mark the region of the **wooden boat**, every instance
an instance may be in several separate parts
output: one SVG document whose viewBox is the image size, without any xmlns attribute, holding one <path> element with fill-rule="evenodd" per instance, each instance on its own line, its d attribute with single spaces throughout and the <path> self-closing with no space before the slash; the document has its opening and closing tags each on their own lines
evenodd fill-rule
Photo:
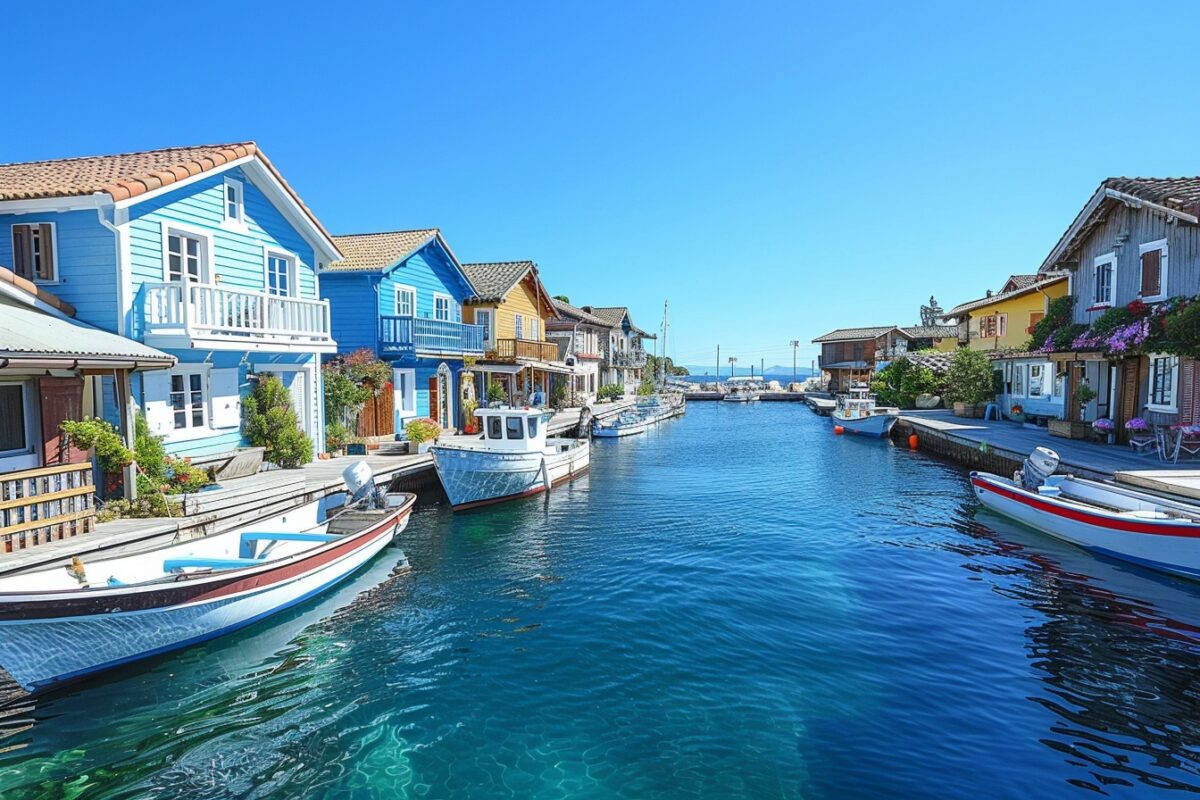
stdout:
<svg viewBox="0 0 1200 800">
<path fill-rule="evenodd" d="M 845 432 L 849 433 L 880 437 L 886 436 L 898 418 L 898 411 L 893 408 L 877 408 L 874 396 L 870 394 L 866 386 L 855 385 L 851 387 L 848 394 L 839 396 L 835 407 L 830 415 L 835 426 L 841 426 Z"/>
<path fill-rule="evenodd" d="M 543 413 L 535 408 L 476 409 L 482 433 L 476 438 L 460 437 L 455 443 L 435 445 L 431 450 L 438 476 L 455 511 L 535 495 L 587 472 L 590 461 L 590 447 L 587 439 L 547 438 Z"/>
<path fill-rule="evenodd" d="M 591 431 L 594 438 L 619 438 L 642 433 L 652 424 L 646 416 L 635 411 L 627 410 L 619 413 L 615 419 L 604 422 L 597 420 L 593 422 Z"/>
<path fill-rule="evenodd" d="M 244 528 L 125 555 L 24 572 L 0 578 L 0 663 L 24 690 L 33 692 L 128 663 L 205 641 L 249 625 L 314 596 L 348 578 L 389 544 L 407 523 L 416 495 L 393 494 L 378 500 L 372 483 L 365 499 L 322 522 L 326 502 L 316 501 Z"/>
<path fill-rule="evenodd" d="M 1200 579 L 1200 507 L 1112 484 L 1053 474 L 1058 464 L 1057 454 L 1045 448 L 1038 448 L 1014 479 L 983 472 L 972 472 L 970 477 L 975 494 L 986 507 L 1050 535 L 1092 551 L 1177 575 Z"/>
</svg>

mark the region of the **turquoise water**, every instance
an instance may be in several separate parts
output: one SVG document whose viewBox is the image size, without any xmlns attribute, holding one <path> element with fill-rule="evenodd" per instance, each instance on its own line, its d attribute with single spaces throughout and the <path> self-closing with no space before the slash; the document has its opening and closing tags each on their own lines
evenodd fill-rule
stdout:
<svg viewBox="0 0 1200 800">
<path fill-rule="evenodd" d="M 436 504 L 419 510 L 402 539 L 412 570 L 395 573 L 400 553 L 391 549 L 334 596 L 246 632 L 42 699 L 0 720 L 0 797 L 9 798 L 594 798 L 1151 797 L 1200 790 L 1200 591 L 1194 586 L 1089 556 L 978 510 L 961 469 L 890 445 L 832 435 L 828 424 L 800 405 L 693 403 L 686 415 L 640 437 L 594 444 L 592 475 L 540 499 L 455 516 Z"/>
</svg>

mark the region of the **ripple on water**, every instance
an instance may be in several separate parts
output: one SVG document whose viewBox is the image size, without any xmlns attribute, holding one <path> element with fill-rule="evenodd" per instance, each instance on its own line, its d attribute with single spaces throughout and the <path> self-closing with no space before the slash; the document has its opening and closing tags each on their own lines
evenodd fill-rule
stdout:
<svg viewBox="0 0 1200 800">
<path fill-rule="evenodd" d="M 591 475 L 540 499 L 455 516 L 437 505 L 419 509 L 402 540 L 412 571 L 393 573 L 400 556 L 391 549 L 337 594 L 247 631 L 43 698 L 0 718 L 0 797 L 277 798 L 1066 797 L 1138 797 L 1198 790 L 1200 595 L 1195 586 L 1092 557 L 977 509 L 961 469 L 884 443 L 832 436 L 827 422 L 792 404 L 693 404 L 685 417 L 631 440 L 596 442 Z"/>
</svg>

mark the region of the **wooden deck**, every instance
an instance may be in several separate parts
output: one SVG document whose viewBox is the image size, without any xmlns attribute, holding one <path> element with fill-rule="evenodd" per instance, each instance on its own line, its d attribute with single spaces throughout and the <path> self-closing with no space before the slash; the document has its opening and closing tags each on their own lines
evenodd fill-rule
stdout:
<svg viewBox="0 0 1200 800">
<path fill-rule="evenodd" d="M 929 411 L 905 411 L 900 419 L 917 429 L 918 437 L 921 428 L 933 430 L 960 440 L 980 444 L 986 443 L 992 449 L 1006 451 L 1021 461 L 1036 447 L 1045 446 L 1058 453 L 1065 469 L 1110 479 L 1119 474 L 1124 475 L 1148 472 L 1171 474 L 1198 473 L 1196 462 L 1175 465 L 1161 461 L 1154 453 L 1140 454 L 1123 445 L 1107 445 L 1050 436 L 1045 428 L 1033 428 L 1007 421 L 987 421 L 957 417 L 949 410 L 940 409 Z"/>
</svg>

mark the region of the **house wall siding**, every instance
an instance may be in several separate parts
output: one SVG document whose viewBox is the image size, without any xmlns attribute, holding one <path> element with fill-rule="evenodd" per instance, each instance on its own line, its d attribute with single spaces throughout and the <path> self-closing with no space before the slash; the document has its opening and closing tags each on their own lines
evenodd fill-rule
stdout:
<svg viewBox="0 0 1200 800">
<path fill-rule="evenodd" d="M 430 248 L 425 248 L 407 259 L 382 277 L 378 302 L 380 315 L 397 315 L 395 289 L 399 285 L 410 286 L 416 290 L 416 302 L 415 317 L 434 319 L 434 293 L 449 295 L 455 301 L 450 320 L 462 322 L 462 301 L 468 293 L 465 283 L 456 277 L 453 265 Z"/>
<path fill-rule="evenodd" d="M 1030 337 L 1028 330 L 1034 313 L 1045 313 L 1048 301 L 1067 295 L 1068 281 L 1062 280 L 1039 291 L 1034 291 L 971 310 L 969 322 L 969 347 L 974 350 L 1021 349 Z M 1007 314 L 1006 336 L 982 338 L 979 334 L 981 318 L 997 314 Z"/>
<path fill-rule="evenodd" d="M 515 338 L 515 315 L 520 314 L 526 319 L 536 318 L 540 320 L 537 340 L 545 341 L 545 320 L 553 316 L 547 313 L 545 304 L 540 302 L 531 280 L 527 278 L 520 282 L 507 294 L 502 303 L 486 303 L 474 304 L 465 308 L 466 322 L 475 323 L 474 312 L 476 308 L 494 309 L 496 337 L 500 339 Z M 528 326 L 526 325 L 523 338 L 530 339 Z"/>
<path fill-rule="evenodd" d="M 322 273 L 320 284 L 322 298 L 330 301 L 331 328 L 339 353 L 349 353 L 365 347 L 376 351 L 378 343 L 378 314 L 371 311 L 383 303 L 377 299 L 379 276 L 374 273 L 361 272 L 355 273 Z"/>
</svg>

